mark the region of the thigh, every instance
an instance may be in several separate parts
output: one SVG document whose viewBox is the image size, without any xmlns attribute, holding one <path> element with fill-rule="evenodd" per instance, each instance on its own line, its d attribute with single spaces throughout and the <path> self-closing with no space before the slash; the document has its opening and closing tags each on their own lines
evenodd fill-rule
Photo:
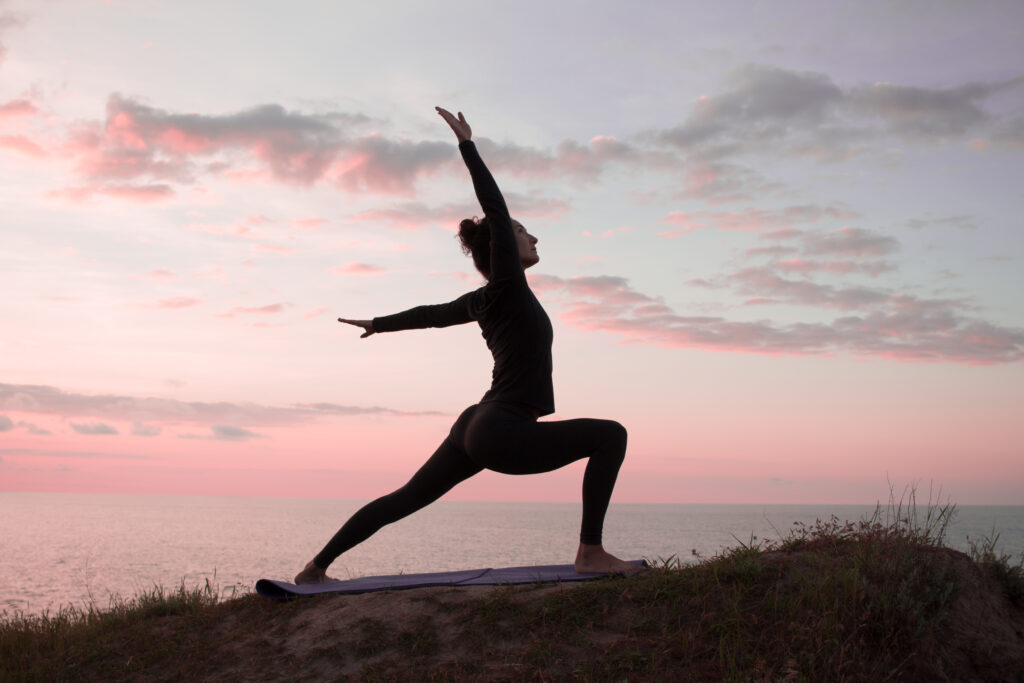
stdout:
<svg viewBox="0 0 1024 683">
<path fill-rule="evenodd" d="M 426 501 L 434 501 L 459 483 L 479 473 L 483 468 L 468 457 L 466 453 L 454 443 L 450 437 L 445 439 L 431 457 L 420 468 L 400 491 Z"/>
<path fill-rule="evenodd" d="M 471 460 L 489 469 L 506 474 L 531 474 L 552 471 L 580 459 L 588 457 L 610 439 L 615 439 L 619 425 L 612 421 L 584 418 L 561 421 L 540 422 L 517 415 L 513 412 L 487 408 L 476 413 L 466 432 L 465 449 Z"/>
</svg>

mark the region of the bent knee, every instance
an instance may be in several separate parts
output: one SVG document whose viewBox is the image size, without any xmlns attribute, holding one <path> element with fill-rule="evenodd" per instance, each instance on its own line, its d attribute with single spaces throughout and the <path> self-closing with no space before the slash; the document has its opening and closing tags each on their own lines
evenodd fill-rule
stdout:
<svg viewBox="0 0 1024 683">
<path fill-rule="evenodd" d="M 608 434 L 607 438 L 618 446 L 624 454 L 628 438 L 628 434 L 626 428 L 619 422 L 611 420 L 606 420 L 605 423 Z"/>
</svg>

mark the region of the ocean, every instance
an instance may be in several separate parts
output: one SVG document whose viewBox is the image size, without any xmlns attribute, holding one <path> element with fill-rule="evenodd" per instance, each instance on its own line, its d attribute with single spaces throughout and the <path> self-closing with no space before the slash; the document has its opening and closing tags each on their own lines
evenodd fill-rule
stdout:
<svg viewBox="0 0 1024 683">
<path fill-rule="evenodd" d="M 108 606 L 116 596 L 127 598 L 158 585 L 168 588 L 202 585 L 208 580 L 225 595 L 250 590 L 259 577 L 290 580 L 364 501 L 319 499 L 116 495 L 0 492 L 0 615 L 54 613 L 60 606 Z M 387 528 L 334 562 L 328 573 L 337 578 L 522 565 L 571 563 L 576 549 L 580 509 L 579 503 L 538 503 L 441 501 Z M 795 522 L 810 524 L 819 519 L 857 520 L 872 516 L 876 506 L 834 505 L 612 504 L 605 523 L 605 548 L 624 559 L 664 559 L 675 556 L 686 562 L 753 540 L 771 540 L 786 535 Z M 1024 551 L 1024 506 L 961 506 L 947 534 L 947 545 L 966 551 L 970 540 L 999 534 L 998 549 L 1018 559 Z"/>
</svg>

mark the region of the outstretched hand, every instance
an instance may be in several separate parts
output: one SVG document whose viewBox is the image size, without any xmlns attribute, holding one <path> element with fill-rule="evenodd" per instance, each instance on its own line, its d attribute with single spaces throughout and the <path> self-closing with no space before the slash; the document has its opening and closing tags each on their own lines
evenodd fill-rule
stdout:
<svg viewBox="0 0 1024 683">
<path fill-rule="evenodd" d="M 365 332 L 359 338 L 365 338 L 375 333 L 373 327 L 372 320 L 354 320 L 338 318 L 338 321 L 344 323 L 363 328 Z"/>
<path fill-rule="evenodd" d="M 445 120 L 452 129 L 456 136 L 459 142 L 471 140 L 472 130 L 461 111 L 457 118 L 448 111 L 440 107 L 434 107 L 440 116 Z"/>
</svg>

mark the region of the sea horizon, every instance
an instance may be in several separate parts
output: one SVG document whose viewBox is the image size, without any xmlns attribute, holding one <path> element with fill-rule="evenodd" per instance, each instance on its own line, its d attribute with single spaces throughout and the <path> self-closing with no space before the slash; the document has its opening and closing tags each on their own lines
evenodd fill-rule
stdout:
<svg viewBox="0 0 1024 683">
<path fill-rule="evenodd" d="M 106 608 L 112 600 L 130 597 L 157 584 L 167 588 L 213 583 L 223 595 L 249 591 L 258 578 L 290 579 L 365 499 L 18 492 L 0 492 L 0 530 L 6 548 L 0 559 L 0 613 L 42 614 L 70 605 Z M 575 549 L 580 511 L 579 502 L 535 502 L 442 500 L 390 526 L 340 558 L 329 570 L 336 578 L 491 567 L 570 563 Z M 779 540 L 796 524 L 813 525 L 816 520 L 858 521 L 878 512 L 883 520 L 895 510 L 886 504 L 612 503 L 605 524 L 605 546 L 626 559 L 693 561 L 739 545 Z M 946 545 L 964 551 L 987 537 L 998 538 L 997 550 L 1015 558 L 1024 553 L 1024 505 L 954 505 L 955 512 L 946 534 Z M 917 502 L 917 517 L 923 521 L 929 504 Z"/>
</svg>

